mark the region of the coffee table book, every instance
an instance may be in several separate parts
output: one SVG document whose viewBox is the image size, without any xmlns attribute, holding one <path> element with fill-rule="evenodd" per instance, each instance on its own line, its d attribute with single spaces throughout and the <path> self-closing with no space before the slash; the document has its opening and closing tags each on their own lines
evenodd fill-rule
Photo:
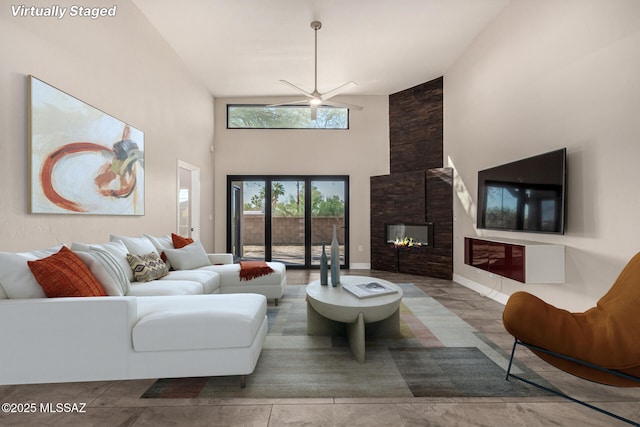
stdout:
<svg viewBox="0 0 640 427">
<path fill-rule="evenodd" d="M 342 287 L 359 298 L 367 298 L 371 297 L 396 293 L 397 289 L 393 288 L 381 283 L 377 282 L 368 282 L 370 283 L 347 284 L 343 284 Z"/>
</svg>

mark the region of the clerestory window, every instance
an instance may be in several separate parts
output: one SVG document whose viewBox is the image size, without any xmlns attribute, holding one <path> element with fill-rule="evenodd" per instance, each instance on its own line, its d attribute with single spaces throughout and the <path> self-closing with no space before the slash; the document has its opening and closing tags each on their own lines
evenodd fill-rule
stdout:
<svg viewBox="0 0 640 427">
<path fill-rule="evenodd" d="M 278 106 L 256 105 L 240 105 L 228 104 L 227 109 L 227 129 L 331 129 L 344 130 L 349 129 L 349 109 L 329 106 L 319 106 L 317 110 L 316 119 L 312 121 L 310 106 L 284 105 Z"/>
</svg>

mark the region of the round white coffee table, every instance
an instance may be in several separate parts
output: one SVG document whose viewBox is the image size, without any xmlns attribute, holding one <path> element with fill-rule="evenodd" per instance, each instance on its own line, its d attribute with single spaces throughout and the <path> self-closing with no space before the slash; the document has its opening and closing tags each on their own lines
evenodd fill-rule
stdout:
<svg viewBox="0 0 640 427">
<path fill-rule="evenodd" d="M 391 282 L 373 277 L 342 275 L 338 286 L 334 287 L 330 284 L 322 286 L 318 280 L 311 283 L 306 287 L 307 301 L 307 334 L 312 335 L 333 335 L 337 330 L 335 321 L 346 325 L 346 331 L 351 350 L 358 361 L 362 363 L 365 358 L 365 324 L 378 322 L 375 326 L 376 333 L 390 335 L 399 333 L 399 308 L 403 293 L 400 287 Z M 342 288 L 342 284 L 350 284 L 378 282 L 398 290 L 395 293 L 365 298 L 360 298 Z"/>
</svg>

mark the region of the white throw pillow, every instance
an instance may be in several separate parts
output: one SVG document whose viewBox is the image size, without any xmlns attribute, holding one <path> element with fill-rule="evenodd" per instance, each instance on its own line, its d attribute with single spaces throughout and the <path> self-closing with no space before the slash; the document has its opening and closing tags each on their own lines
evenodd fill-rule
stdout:
<svg viewBox="0 0 640 427">
<path fill-rule="evenodd" d="M 90 270 L 90 271 L 100 283 L 108 296 L 124 296 L 122 287 L 105 267 L 98 257 L 98 252 L 89 252 L 76 251 L 74 252 Z"/>
<path fill-rule="evenodd" d="M 118 261 L 110 252 L 102 249 L 92 248 L 91 252 L 94 257 L 101 262 L 106 270 L 118 285 L 123 295 L 128 295 L 130 288 L 130 282 L 127 275 L 128 270 L 123 270 L 123 266 Z"/>
<path fill-rule="evenodd" d="M 46 298 L 46 294 L 36 280 L 28 266 L 27 261 L 42 259 L 54 254 L 58 252 L 63 245 L 59 245 L 54 247 L 35 251 L 18 253 L 0 252 L 0 284 L 8 298 L 15 299 L 40 298 Z"/>
<path fill-rule="evenodd" d="M 127 295 L 130 289 L 130 283 L 126 273 L 122 266 L 112 254 L 105 250 L 96 246 L 86 245 L 87 251 L 76 251 L 76 253 L 89 268 L 96 278 L 100 281 L 108 295 L 113 296 L 118 296 Z M 88 254 L 92 260 L 86 259 L 80 254 Z"/>
<path fill-rule="evenodd" d="M 130 253 L 136 255 L 144 255 L 153 252 L 160 254 L 152 242 L 148 238 L 143 236 L 137 237 L 130 237 L 114 235 L 110 235 L 110 242 L 118 241 L 122 241 L 125 245 Z"/>
<path fill-rule="evenodd" d="M 178 249 L 165 249 L 164 251 L 173 268 L 176 270 L 188 270 L 193 269 L 211 264 L 204 248 L 200 242 L 198 241 Z"/>
<path fill-rule="evenodd" d="M 159 253 L 160 253 L 166 249 L 174 249 L 173 241 L 172 240 L 171 235 L 167 235 L 159 237 L 144 234 L 144 236 L 151 241 Z"/>
<path fill-rule="evenodd" d="M 85 251 L 83 252 L 89 251 L 90 247 L 90 244 L 81 243 L 77 242 L 73 242 L 70 248 L 72 251 L 76 252 L 81 251 Z"/>
<path fill-rule="evenodd" d="M 105 251 L 112 255 L 121 268 L 123 272 L 125 272 L 127 279 L 129 282 L 133 281 L 133 273 L 130 267 L 126 257 L 129 252 L 123 241 L 115 241 L 111 242 L 102 244 L 95 244 L 89 245 L 89 250 L 94 251 Z"/>
</svg>

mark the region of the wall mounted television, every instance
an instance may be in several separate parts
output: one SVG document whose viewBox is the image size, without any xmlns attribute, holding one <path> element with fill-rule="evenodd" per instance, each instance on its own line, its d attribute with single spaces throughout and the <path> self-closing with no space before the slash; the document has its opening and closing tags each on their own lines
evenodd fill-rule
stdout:
<svg viewBox="0 0 640 427">
<path fill-rule="evenodd" d="M 484 170 L 478 172 L 477 228 L 482 229 L 539 233 L 549 233 L 564 234 L 565 226 L 566 186 L 566 148 L 557 150 L 516 161 Z"/>
</svg>

